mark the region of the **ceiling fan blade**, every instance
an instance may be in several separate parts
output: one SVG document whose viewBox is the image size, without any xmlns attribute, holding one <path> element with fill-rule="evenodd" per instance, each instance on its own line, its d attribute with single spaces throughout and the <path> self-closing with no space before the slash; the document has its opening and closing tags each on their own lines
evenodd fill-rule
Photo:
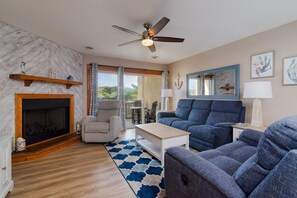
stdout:
<svg viewBox="0 0 297 198">
<path fill-rule="evenodd" d="M 151 52 L 155 52 L 156 50 L 156 48 L 154 44 L 150 46 L 147 47 L 149 48 Z"/>
<path fill-rule="evenodd" d="M 163 17 L 160 21 L 155 24 L 149 31 L 150 34 L 152 34 L 152 36 L 157 35 L 166 25 L 166 24 L 171 20 L 165 17 Z"/>
<path fill-rule="evenodd" d="M 112 26 L 112 27 L 125 32 L 128 33 L 133 34 L 137 36 L 142 37 L 142 34 L 140 34 L 131 30 L 125 28 L 115 25 Z"/>
<path fill-rule="evenodd" d="M 180 38 L 170 37 L 153 37 L 154 42 L 155 41 L 162 42 L 183 42 L 184 40 L 184 38 Z"/>
<path fill-rule="evenodd" d="M 131 41 L 118 45 L 118 46 L 122 46 L 133 43 L 141 41 L 143 39 L 139 39 Z"/>
</svg>

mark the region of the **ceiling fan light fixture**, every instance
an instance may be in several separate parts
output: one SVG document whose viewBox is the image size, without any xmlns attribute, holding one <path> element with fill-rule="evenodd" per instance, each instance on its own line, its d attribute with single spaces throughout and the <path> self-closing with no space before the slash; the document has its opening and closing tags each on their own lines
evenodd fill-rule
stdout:
<svg viewBox="0 0 297 198">
<path fill-rule="evenodd" d="M 142 45 L 145 46 L 151 46 L 155 43 L 154 42 L 152 39 L 148 38 L 142 40 Z"/>
</svg>

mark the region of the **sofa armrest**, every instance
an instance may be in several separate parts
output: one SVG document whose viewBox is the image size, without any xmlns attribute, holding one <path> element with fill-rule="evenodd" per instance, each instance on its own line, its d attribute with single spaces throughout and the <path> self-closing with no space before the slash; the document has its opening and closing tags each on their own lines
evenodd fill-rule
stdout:
<svg viewBox="0 0 297 198">
<path fill-rule="evenodd" d="M 83 141 L 85 141 L 84 135 L 85 133 L 85 125 L 91 122 L 96 122 L 96 117 L 94 116 L 85 116 L 84 118 L 83 116 L 82 123 L 82 131 L 81 136 Z"/>
<path fill-rule="evenodd" d="M 222 170 L 208 161 L 192 152 L 181 147 L 174 147 L 168 149 L 165 155 L 165 177 L 166 193 L 166 197 L 170 198 L 177 197 L 195 197 L 199 198 L 210 197 L 234 197 L 238 198 L 242 197 L 246 197 L 244 193 L 240 188 L 232 177 Z"/>
<path fill-rule="evenodd" d="M 156 116 L 157 120 L 161 118 L 168 117 L 175 117 L 176 116 L 174 111 L 169 111 L 171 112 L 165 111 L 157 111 Z"/>
<path fill-rule="evenodd" d="M 118 137 L 121 131 L 122 126 L 121 123 L 121 118 L 118 116 L 112 116 L 110 119 L 110 140 L 113 140 Z"/>
<path fill-rule="evenodd" d="M 257 146 L 259 141 L 263 134 L 263 132 L 258 131 L 251 129 L 245 129 L 241 134 L 239 138 L 239 141 L 242 141 L 252 146 Z"/>
<path fill-rule="evenodd" d="M 236 124 L 232 122 L 221 122 L 223 123 L 218 123 L 213 126 L 218 127 L 232 127 L 230 126 Z"/>
</svg>

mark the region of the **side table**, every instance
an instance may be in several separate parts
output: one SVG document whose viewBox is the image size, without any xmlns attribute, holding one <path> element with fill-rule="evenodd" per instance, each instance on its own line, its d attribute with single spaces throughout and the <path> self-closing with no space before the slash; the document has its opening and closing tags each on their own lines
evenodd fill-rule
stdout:
<svg viewBox="0 0 297 198">
<path fill-rule="evenodd" d="M 240 135 L 243 131 L 243 130 L 247 129 L 251 129 L 256 130 L 262 132 L 264 132 L 265 131 L 267 127 L 266 126 L 260 127 L 254 127 L 249 124 L 251 123 L 242 123 L 238 124 L 232 125 L 233 129 L 233 142 L 238 140 L 238 139 Z"/>
</svg>

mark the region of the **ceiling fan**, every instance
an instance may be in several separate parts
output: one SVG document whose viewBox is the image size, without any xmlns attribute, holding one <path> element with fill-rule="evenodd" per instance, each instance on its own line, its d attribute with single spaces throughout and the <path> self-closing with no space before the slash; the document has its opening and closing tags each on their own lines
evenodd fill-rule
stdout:
<svg viewBox="0 0 297 198">
<path fill-rule="evenodd" d="M 153 26 L 152 25 L 148 23 L 144 23 L 144 25 L 143 25 L 146 30 L 141 34 L 131 30 L 115 25 L 111 26 L 117 29 L 140 37 L 139 39 L 131 41 L 119 45 L 117 46 L 121 46 L 137 42 L 141 41 L 142 45 L 147 46 L 150 50 L 151 52 L 155 52 L 156 50 L 156 48 L 154 44 L 154 41 L 161 42 L 183 42 L 184 40 L 184 38 L 167 37 L 160 36 L 156 36 L 167 24 L 170 20 L 169 18 L 164 17 Z"/>
</svg>

